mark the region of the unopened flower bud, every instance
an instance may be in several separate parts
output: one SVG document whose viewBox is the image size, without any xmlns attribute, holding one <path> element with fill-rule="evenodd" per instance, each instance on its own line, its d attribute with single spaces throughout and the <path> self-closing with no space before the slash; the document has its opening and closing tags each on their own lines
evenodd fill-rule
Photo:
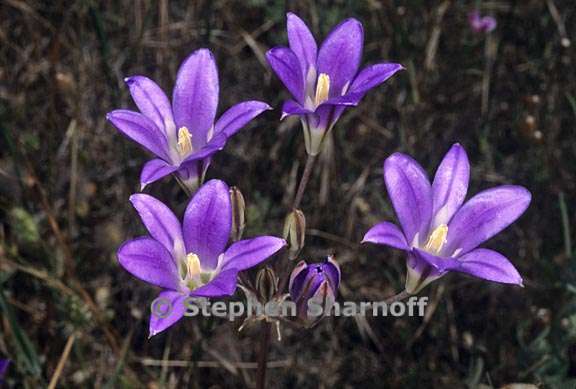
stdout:
<svg viewBox="0 0 576 389">
<path fill-rule="evenodd" d="M 305 243 L 306 221 L 305 217 L 302 211 L 298 209 L 294 209 L 286 218 L 284 226 L 284 237 L 289 246 L 288 249 L 290 259 L 295 259 L 303 247 Z"/>
<path fill-rule="evenodd" d="M 316 323 L 329 312 L 333 305 L 337 294 L 341 276 L 338 264 L 334 261 L 331 255 L 323 263 L 307 264 L 303 261 L 299 262 L 293 271 L 290 278 L 289 289 L 292 301 L 296 304 L 298 316 L 304 323 L 310 326 Z"/>
<path fill-rule="evenodd" d="M 262 299 L 266 302 L 270 301 L 277 292 L 278 290 L 278 278 L 275 273 L 274 270 L 267 266 L 266 266 L 257 273 L 256 280 L 256 286 L 259 294 Z"/>
<path fill-rule="evenodd" d="M 230 188 L 230 193 L 232 209 L 232 221 L 231 238 L 233 241 L 237 241 L 241 239 L 245 225 L 245 203 L 244 198 L 241 192 L 237 187 L 234 186 Z"/>
</svg>

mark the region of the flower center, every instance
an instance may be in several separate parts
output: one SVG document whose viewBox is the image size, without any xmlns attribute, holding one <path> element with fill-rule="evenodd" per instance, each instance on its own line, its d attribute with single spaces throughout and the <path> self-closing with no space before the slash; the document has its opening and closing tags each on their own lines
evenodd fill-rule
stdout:
<svg viewBox="0 0 576 389">
<path fill-rule="evenodd" d="M 328 99 L 330 90 L 330 77 L 326 73 L 321 73 L 318 78 L 316 87 L 315 100 L 315 105 L 318 106 Z"/>
<path fill-rule="evenodd" d="M 192 290 L 204 285 L 210 281 L 213 276 L 213 272 L 203 272 L 201 266 L 200 260 L 198 256 L 194 253 L 188 253 L 185 258 L 180 264 L 180 275 L 182 279 L 184 285 L 188 288 Z"/>
<path fill-rule="evenodd" d="M 448 231 L 448 227 L 446 224 L 442 224 L 435 228 L 434 230 L 430 235 L 428 240 L 424 248 L 424 250 L 432 254 L 438 255 L 446 242 L 446 239 Z"/>
<path fill-rule="evenodd" d="M 179 154 L 183 157 L 188 155 L 192 150 L 192 141 L 191 143 L 192 136 L 187 128 L 188 127 L 180 127 L 178 131 L 177 147 Z"/>
</svg>

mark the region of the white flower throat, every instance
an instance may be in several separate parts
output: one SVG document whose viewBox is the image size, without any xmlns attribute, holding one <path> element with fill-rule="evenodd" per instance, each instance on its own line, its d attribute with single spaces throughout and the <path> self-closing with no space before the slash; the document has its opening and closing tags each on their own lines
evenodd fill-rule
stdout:
<svg viewBox="0 0 576 389">
<path fill-rule="evenodd" d="M 425 246 L 424 245 L 424 250 L 430 253 L 435 255 L 439 255 L 445 244 L 447 240 L 448 228 L 447 224 L 441 224 L 433 230 L 433 231 L 429 236 L 428 240 Z"/>
<path fill-rule="evenodd" d="M 183 284 L 188 288 L 192 290 L 204 285 L 208 283 L 214 276 L 214 272 L 212 271 L 207 272 L 202 270 L 200 259 L 195 253 L 188 253 L 184 259 L 180 263 L 180 275 L 182 279 Z"/>
<path fill-rule="evenodd" d="M 326 73 L 321 73 L 318 77 L 314 101 L 315 106 L 317 107 L 324 102 L 329 99 L 330 87 L 330 77 Z"/>
<path fill-rule="evenodd" d="M 179 127 L 178 133 L 177 146 L 178 152 L 182 158 L 191 153 L 193 149 L 192 142 L 192 136 L 187 127 Z"/>
</svg>

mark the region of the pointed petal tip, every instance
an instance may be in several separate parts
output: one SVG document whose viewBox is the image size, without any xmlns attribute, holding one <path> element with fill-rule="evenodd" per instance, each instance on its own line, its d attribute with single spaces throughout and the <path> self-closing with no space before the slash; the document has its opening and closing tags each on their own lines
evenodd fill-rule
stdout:
<svg viewBox="0 0 576 389">
<path fill-rule="evenodd" d="M 295 17 L 299 19 L 300 19 L 296 14 L 290 11 L 286 13 L 287 20 L 289 18 Z"/>
</svg>

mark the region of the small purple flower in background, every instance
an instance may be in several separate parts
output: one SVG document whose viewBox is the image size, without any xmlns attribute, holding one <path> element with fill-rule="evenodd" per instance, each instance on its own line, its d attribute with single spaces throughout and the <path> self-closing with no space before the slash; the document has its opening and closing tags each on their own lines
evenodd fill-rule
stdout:
<svg viewBox="0 0 576 389">
<path fill-rule="evenodd" d="M 497 24 L 496 19 L 491 16 L 486 16 L 482 17 L 477 9 L 469 13 L 468 19 L 470 26 L 475 32 L 480 33 L 488 33 L 492 31 L 496 28 Z"/>
<path fill-rule="evenodd" d="M 255 266 L 280 250 L 287 243 L 282 239 L 271 236 L 261 236 L 236 242 L 226 248 L 231 233 L 232 221 L 231 201 L 228 186 L 221 180 L 210 180 L 199 189 L 187 205 L 182 225 L 169 208 L 157 199 L 145 194 L 136 194 L 131 196 L 130 200 L 140 216 L 150 235 L 127 241 L 118 250 L 119 263 L 129 272 L 142 280 L 165 289 L 158 296 L 169 304 L 172 310 L 165 318 L 152 313 L 150 323 L 150 336 L 157 334 L 172 325 L 182 317 L 185 311 L 184 301 L 188 296 L 201 297 L 218 297 L 232 295 L 236 290 L 238 272 Z"/>
<path fill-rule="evenodd" d="M 320 315 L 315 317 L 309 315 L 309 302 L 319 308 L 321 307 L 323 313 L 327 313 L 331 308 L 334 303 L 337 293 L 340 281 L 341 275 L 339 267 L 332 257 L 328 257 L 323 263 L 308 264 L 304 261 L 300 261 L 296 267 L 292 271 L 289 284 L 289 290 L 292 301 L 296 304 L 298 317 L 304 322 L 313 324 L 325 315 Z"/>
<path fill-rule="evenodd" d="M 216 65 L 212 53 L 207 49 L 198 49 L 185 59 L 178 72 L 171 104 L 166 95 L 155 82 L 144 76 L 134 76 L 125 79 L 133 99 L 140 111 L 116 110 L 107 114 L 107 119 L 114 124 L 121 133 L 133 140 L 158 157 L 146 163 L 140 177 L 142 189 L 147 185 L 171 173 L 176 173 L 178 177 L 192 193 L 202 182 L 213 155 L 224 147 L 228 139 L 249 122 L 264 111 L 270 109 L 267 104 L 259 101 L 248 101 L 237 104 L 227 111 L 215 122 L 219 91 L 219 83 Z"/>
<path fill-rule="evenodd" d="M 0 359 L 0 384 L 4 383 L 4 378 L 11 360 L 7 359 Z"/>
<path fill-rule="evenodd" d="M 466 151 L 458 144 L 454 144 L 442 161 L 431 185 L 423 168 L 413 158 L 397 152 L 384 161 L 384 180 L 391 200 L 402 229 L 389 222 L 383 222 L 371 228 L 362 241 L 381 244 L 404 250 L 408 253 L 406 291 L 415 294 L 429 283 L 451 271 L 463 272 L 479 278 L 497 282 L 522 285 L 522 278 L 507 258 L 497 252 L 477 247 L 501 231 L 523 214 L 531 200 L 531 194 L 521 186 L 504 185 L 482 191 L 464 203 L 468 187 L 470 168 Z"/>
<path fill-rule="evenodd" d="M 286 101 L 283 106 L 283 117 L 290 115 L 297 115 L 301 117 L 308 155 L 317 155 L 321 150 L 323 140 L 327 132 L 331 130 L 346 107 L 357 105 L 367 91 L 379 85 L 403 68 L 401 64 L 389 63 L 382 63 L 366 67 L 358 73 L 363 47 L 363 28 L 361 23 L 354 19 L 347 19 L 334 28 L 318 50 L 316 42 L 308 27 L 299 17 L 292 13 L 287 13 L 287 27 L 289 47 L 275 47 L 268 51 L 266 55 L 270 65 L 295 99 Z"/>
</svg>

